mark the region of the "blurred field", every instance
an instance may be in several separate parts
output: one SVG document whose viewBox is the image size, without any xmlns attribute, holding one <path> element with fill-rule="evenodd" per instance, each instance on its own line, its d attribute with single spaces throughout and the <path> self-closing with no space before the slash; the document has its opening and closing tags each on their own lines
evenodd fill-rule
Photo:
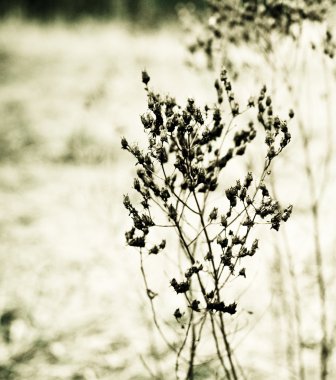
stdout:
<svg viewBox="0 0 336 380">
<path fill-rule="evenodd" d="M 127 224 L 127 216 L 122 207 L 122 194 L 127 191 L 132 167 L 121 153 L 120 138 L 124 133 L 136 140 L 140 131 L 139 116 L 144 110 L 146 101 L 140 76 L 142 69 L 147 68 L 159 88 L 173 91 L 177 83 L 181 83 L 179 96 L 184 97 L 201 84 L 183 69 L 184 49 L 177 41 L 181 38 L 172 27 L 152 33 L 136 31 L 121 25 L 83 22 L 71 26 L 60 23 L 42 25 L 11 19 L 1 23 L 0 30 L 1 133 L 0 138 L 0 195 L 2 212 L 0 219 L 1 253 L 1 286 L 0 311 L 13 313 L 9 343 L 2 342 L 0 348 L 0 379 L 112 379 L 140 379 L 145 371 L 138 357 L 138 348 L 143 349 L 141 327 L 142 289 L 139 285 L 137 253 L 125 250 L 123 234 Z"/>
<path fill-rule="evenodd" d="M 129 223 L 122 205 L 122 196 L 131 186 L 132 163 L 120 149 L 120 137 L 125 134 L 132 140 L 142 139 L 138 116 L 145 110 L 146 99 L 140 79 L 141 70 L 147 68 L 156 89 L 173 94 L 181 101 L 196 94 L 199 102 L 213 99 L 212 74 L 187 69 L 183 33 L 171 24 L 150 32 L 115 23 L 80 22 L 71 25 L 58 22 L 43 25 L 9 18 L 0 24 L 0 237 L 1 241 L 0 262 L 0 313 L 13 312 L 8 342 L 3 328 L 0 349 L 0 379 L 70 379 L 74 380 L 119 379 L 150 379 L 138 356 L 146 352 L 151 327 L 147 326 L 145 306 L 136 252 L 125 248 L 123 234 Z M 263 266 L 261 257 L 257 263 L 250 292 L 256 291 L 260 295 L 256 319 L 265 321 L 262 328 L 256 321 L 254 333 L 260 340 L 257 348 L 253 342 L 242 350 L 250 367 L 255 371 L 255 379 L 288 379 L 288 372 L 271 361 L 276 356 L 265 340 L 275 327 L 267 314 L 275 292 L 263 286 L 267 271 Z M 295 238 L 293 249 L 303 254 L 310 249 L 306 235 L 311 233 L 304 214 L 306 185 L 301 177 L 300 158 L 295 155 L 295 145 L 286 163 L 279 164 L 279 180 L 284 191 L 284 201 L 302 202 L 303 213 L 298 216 L 289 234 Z M 335 202 L 333 198 L 336 173 L 334 164 L 329 174 L 330 182 L 324 202 L 325 213 L 323 241 L 328 251 L 333 244 Z M 311 122 L 317 160 L 324 152 L 325 135 L 316 133 L 321 119 L 318 112 L 306 116 Z M 248 98 L 252 82 L 246 81 L 240 85 Z M 271 250 L 271 234 L 264 246 Z M 246 308 L 254 305 L 246 295 Z M 317 69 L 312 63 L 312 79 Z M 314 305 L 308 304 L 306 310 L 314 310 Z M 336 263 L 334 252 L 329 263 Z M 265 261 L 268 265 L 273 260 L 269 256 Z M 302 105 L 308 113 L 307 102 Z M 287 162 L 298 162 L 294 167 Z M 257 350 L 259 355 L 251 356 Z"/>
</svg>

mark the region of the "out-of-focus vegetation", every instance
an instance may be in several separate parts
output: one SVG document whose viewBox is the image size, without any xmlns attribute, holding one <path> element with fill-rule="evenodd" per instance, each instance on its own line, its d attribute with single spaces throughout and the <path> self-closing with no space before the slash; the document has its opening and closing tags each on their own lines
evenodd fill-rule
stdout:
<svg viewBox="0 0 336 380">
<path fill-rule="evenodd" d="M 186 3 L 186 1 L 176 0 L 165 1 L 163 0 L 69 0 L 61 0 L 57 1 L 49 0 L 14 0 L 8 1 L 4 0 L 0 0 L 0 14 L 5 15 L 11 13 L 18 13 L 28 17 L 32 17 L 40 19 L 51 19 L 57 17 L 62 17 L 68 19 L 76 19 L 82 16 L 101 17 L 107 18 L 112 17 L 125 18 L 142 22 L 149 22 L 154 20 L 158 17 L 162 19 L 171 18 L 175 13 L 175 9 L 178 4 Z M 201 7 L 205 1 L 202 0 L 189 0 L 188 3 Z"/>
<path fill-rule="evenodd" d="M 14 100 L 10 100 L 0 105 L 0 115 L 3 117 L 0 125 L 0 161 L 16 161 L 21 159 L 38 146 L 38 137 L 31 126 L 23 104 Z"/>
<path fill-rule="evenodd" d="M 0 379 L 31 380 L 61 379 L 70 380 L 149 379 L 139 357 L 139 352 L 157 358 L 165 353 L 146 346 L 151 337 L 152 327 L 139 326 L 139 321 L 149 319 L 140 295 L 141 284 L 134 254 L 126 251 L 123 240 L 124 228 L 127 219 L 121 200 L 129 172 L 125 168 L 125 158 L 120 149 L 120 136 L 125 134 L 137 136 L 140 131 L 139 117 L 146 102 L 141 81 L 141 70 L 145 67 L 149 69 L 159 88 L 168 92 L 178 92 L 181 102 L 191 93 L 202 93 L 205 87 L 183 64 L 185 56 L 181 32 L 173 25 L 157 29 L 154 34 L 144 30 L 137 34 L 121 23 L 83 21 L 73 24 L 60 21 L 49 23 L 32 22 L 13 17 L 3 20 L 0 26 L 0 202 L 0 285 Z"/>
<path fill-rule="evenodd" d="M 140 77 L 143 69 L 149 70 L 156 91 L 176 95 L 179 104 L 195 95 L 199 104 L 215 100 L 208 84 L 213 82 L 213 74 L 207 71 L 191 70 L 185 66 L 186 50 L 181 42 L 186 35 L 176 25 L 166 24 L 149 34 L 148 29 L 131 30 L 130 25 L 100 18 L 126 18 L 133 20 L 158 20 L 160 25 L 174 10 L 176 1 L 108 1 L 110 9 L 101 2 L 69 1 L 2 1 L 0 3 L 1 15 L 15 15 L 0 20 L 0 229 L 0 379 L 30 380 L 63 379 L 67 380 L 152 379 L 151 371 L 167 379 L 167 353 L 162 350 L 152 327 L 145 302 L 136 253 L 125 248 L 124 238 L 127 216 L 121 203 L 122 193 L 129 188 L 131 172 L 129 160 L 120 149 L 120 137 L 126 135 L 137 141 L 141 132 L 139 116 L 145 111 L 146 99 Z M 286 323 L 287 314 L 280 308 L 276 316 L 277 299 L 292 297 L 289 280 L 282 286 L 277 283 L 279 266 L 269 269 L 275 260 L 287 260 L 273 250 L 271 241 L 266 243 L 248 279 L 250 287 L 242 289 L 240 299 L 246 312 L 246 324 L 239 326 L 235 347 L 251 379 L 291 379 L 291 366 L 285 366 L 283 342 L 288 343 L 288 358 L 292 360 L 293 324 Z M 276 168 L 282 188 L 288 189 L 282 202 L 294 202 L 297 223 L 291 223 L 288 236 L 295 259 L 295 271 L 302 281 L 299 289 L 305 317 L 303 331 L 308 338 L 302 342 L 305 360 L 308 364 L 310 379 L 315 379 L 318 364 L 314 352 L 319 341 L 319 331 L 314 326 L 317 308 L 310 295 L 314 290 L 309 275 L 313 267 L 309 260 L 311 229 L 302 204 L 309 195 L 303 173 L 302 157 L 295 148 L 287 160 Z M 325 61 L 326 76 L 321 75 L 321 66 L 310 51 L 297 60 L 306 64 L 306 71 L 294 66 L 292 86 L 300 90 L 300 109 L 295 109 L 296 115 L 304 115 L 307 121 L 314 167 L 319 174 L 326 138 L 335 147 L 335 134 L 326 133 L 327 115 L 332 126 L 336 116 L 332 110 L 336 94 L 332 61 Z M 328 255 L 326 265 L 328 276 L 333 279 L 336 265 L 334 230 L 335 156 L 333 152 L 322 216 L 320 238 Z M 268 73 L 258 57 L 238 48 L 234 50 L 236 67 L 243 68 L 236 90 L 244 95 L 256 88 L 251 71 L 261 77 Z M 296 60 L 291 50 L 278 45 L 276 62 Z M 277 91 L 276 105 L 288 113 L 288 98 Z M 199 367 L 196 378 L 207 379 L 207 363 Z M 207 61 L 198 55 L 190 59 L 204 67 Z M 293 146 L 297 146 L 299 140 L 297 128 L 293 127 Z M 160 278 L 164 292 L 170 292 L 167 278 Z M 244 67 L 241 58 L 245 54 L 250 61 Z M 335 292 L 335 281 L 328 287 L 331 295 Z M 64 21 L 83 17 L 76 24 Z M 274 89 L 281 78 L 274 74 Z M 330 314 L 335 312 L 334 302 L 330 302 Z M 87 16 L 99 16 L 100 20 L 89 20 Z M 41 23 L 30 18 L 54 21 Z M 325 102 L 331 104 L 329 117 Z M 271 286 L 269 276 L 276 278 Z"/>
<path fill-rule="evenodd" d="M 277 295 L 274 300 L 279 304 L 273 309 L 287 330 L 287 339 L 283 333 L 282 349 L 277 343 L 277 350 L 287 353 L 282 365 L 292 373 L 289 377 L 303 380 L 311 376 L 322 380 L 335 378 L 335 333 L 336 329 L 334 287 L 335 274 L 329 275 L 335 255 L 334 242 L 336 233 L 329 231 L 327 219 L 335 213 L 329 209 L 328 193 L 335 191 L 335 136 L 333 129 L 335 114 L 332 109 L 335 97 L 335 2 L 331 0 L 316 2 L 305 0 L 301 2 L 274 0 L 261 2 L 248 0 L 242 2 L 213 0 L 211 16 L 203 19 L 201 29 L 190 48 L 194 55 L 199 50 L 208 57 L 208 67 L 213 68 L 224 63 L 237 73 L 237 78 L 250 67 L 252 76 L 267 83 L 280 103 L 292 105 L 295 110 L 295 127 L 289 129 L 294 132 L 291 147 L 283 163 L 287 168 L 285 176 L 289 179 L 289 170 L 296 171 L 290 184 L 293 191 L 300 182 L 305 183 L 305 192 L 294 202 L 296 211 L 289 227 L 285 226 L 278 240 L 274 239 L 274 250 L 276 254 L 270 273 Z M 247 60 L 244 70 L 237 66 L 237 55 L 232 53 L 237 47 L 240 58 L 244 47 L 250 50 L 250 57 L 256 54 L 264 63 L 259 62 L 260 71 Z M 282 172 L 273 168 L 271 174 L 272 187 L 278 198 L 284 187 L 281 180 Z M 304 229 L 300 220 L 303 216 L 306 222 L 305 245 L 298 251 L 297 236 L 302 235 Z M 189 32 L 196 31 L 194 16 Z M 292 236 L 297 227 L 303 229 Z M 316 71 L 321 74 L 318 81 L 315 75 Z M 311 313 L 307 312 L 307 307 L 311 307 Z M 306 266 L 306 271 L 302 271 L 302 266 Z"/>
</svg>

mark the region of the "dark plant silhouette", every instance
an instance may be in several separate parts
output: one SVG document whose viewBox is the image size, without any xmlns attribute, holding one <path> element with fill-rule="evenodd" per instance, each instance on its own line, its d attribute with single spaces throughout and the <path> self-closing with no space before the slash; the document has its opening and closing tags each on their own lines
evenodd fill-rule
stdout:
<svg viewBox="0 0 336 380">
<path fill-rule="evenodd" d="M 241 370 L 228 336 L 229 321 L 239 310 L 238 302 L 227 297 L 228 282 L 240 277 L 246 278 L 249 260 L 258 252 L 259 244 L 255 231 L 258 225 L 265 224 L 276 231 L 291 216 L 292 206 L 283 209 L 272 197 L 266 182 L 273 162 L 288 144 L 291 138 L 287 122 L 295 115 L 291 109 L 287 121 L 274 114 L 272 100 L 264 86 L 256 98 L 249 97 L 244 108 L 237 100 L 226 70 L 222 70 L 219 80 L 214 81 L 218 99 L 213 106 L 198 107 L 194 99 L 189 99 L 184 107 L 177 104 L 174 98 L 156 93 L 148 87 L 150 79 L 146 71 L 141 74 L 148 98 L 148 110 L 140 117 L 148 139 L 148 146 L 143 150 L 136 144 L 131 144 L 123 137 L 121 146 L 135 157 L 137 170 L 133 188 L 141 198 L 134 203 L 129 195 L 124 195 L 124 204 L 133 222 L 132 228 L 125 233 L 127 245 L 138 248 L 141 259 L 141 268 L 148 297 L 150 301 L 155 324 L 168 346 L 176 355 L 175 378 L 193 379 L 196 364 L 200 363 L 199 354 L 212 338 L 211 353 L 221 367 L 221 375 L 229 379 L 239 379 Z M 170 275 L 169 285 L 176 294 L 179 305 L 183 298 L 185 304 L 171 311 L 171 315 L 179 324 L 173 341 L 166 337 L 156 312 L 156 301 L 160 296 L 149 287 L 145 265 L 149 255 L 166 255 L 180 263 Z M 246 153 L 254 143 L 259 145 L 263 162 L 259 169 L 231 178 L 229 168 L 239 168 L 248 159 Z M 169 240 L 155 241 L 156 230 L 170 227 L 176 232 L 183 258 L 174 257 Z"/>
</svg>

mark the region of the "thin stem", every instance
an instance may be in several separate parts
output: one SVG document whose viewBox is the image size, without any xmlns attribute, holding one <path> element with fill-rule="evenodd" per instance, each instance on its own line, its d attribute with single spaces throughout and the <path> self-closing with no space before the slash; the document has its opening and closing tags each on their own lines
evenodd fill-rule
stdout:
<svg viewBox="0 0 336 380">
<path fill-rule="evenodd" d="M 220 301 L 220 291 L 219 286 L 218 271 L 215 265 L 213 255 L 211 243 L 208 234 L 206 226 L 204 220 L 203 213 L 196 195 L 195 191 L 193 191 L 193 195 L 198 209 L 201 222 L 203 228 L 203 232 L 207 243 L 210 255 L 210 260 L 212 265 L 215 284 L 215 289 L 218 301 Z M 227 336 L 225 330 L 223 316 L 220 311 L 221 330 L 222 334 L 230 365 L 233 377 L 236 380 L 238 379 L 237 376 L 232 358 L 230 345 L 227 339 Z"/>
<path fill-rule="evenodd" d="M 196 341 L 196 336 L 195 325 L 193 322 L 194 313 L 195 312 L 191 311 L 191 340 L 190 353 L 188 371 L 186 376 L 186 380 L 193 380 L 194 378 L 194 364 L 196 353 L 196 346 L 197 348 Z"/>
<path fill-rule="evenodd" d="M 210 317 L 212 330 L 212 334 L 214 339 L 217 353 L 217 355 L 223 368 L 225 373 L 228 380 L 231 380 L 232 378 L 230 373 L 226 366 L 222 355 L 221 352 L 217 335 L 216 331 L 216 327 L 214 321 L 214 316 L 212 312 L 210 312 Z"/>
<path fill-rule="evenodd" d="M 149 299 L 154 323 L 161 337 L 168 347 L 168 348 L 174 352 L 176 352 L 176 347 L 172 344 L 169 341 L 164 334 L 159 323 L 157 319 L 155 307 L 153 302 L 153 298 L 149 296 L 149 290 L 147 278 L 144 267 L 143 262 L 142 252 L 140 248 L 140 267 L 142 275 L 146 290 L 147 298 Z"/>
<path fill-rule="evenodd" d="M 300 380 L 305 380 L 305 370 L 303 358 L 303 354 L 302 345 L 303 341 L 302 330 L 302 324 L 301 305 L 296 272 L 293 260 L 293 255 L 291 251 L 288 239 L 288 236 L 286 232 L 286 228 L 281 230 L 281 239 L 284 243 L 286 255 L 288 263 L 288 267 L 289 275 L 294 296 L 294 316 L 296 335 L 296 340 L 298 364 L 298 371 Z M 271 182 L 272 189 L 275 196 L 277 198 L 275 185 L 273 176 Z M 277 256 L 281 257 L 280 248 L 277 244 L 276 249 L 279 252 L 275 252 Z M 291 347 L 293 343 L 292 339 L 288 343 Z M 292 329 L 289 325 L 289 330 L 292 331 Z"/>
<path fill-rule="evenodd" d="M 188 337 L 190 329 L 192 322 L 192 312 L 191 314 L 188 323 L 188 324 L 184 339 L 181 346 L 178 351 L 177 354 L 175 364 L 175 369 L 176 379 L 179 380 L 179 374 L 178 376 L 179 366 L 179 360 L 182 352 L 186 344 Z"/>
<path fill-rule="evenodd" d="M 156 379 L 157 377 L 146 362 L 142 355 L 140 355 L 140 360 L 144 367 L 145 368 L 152 379 Z"/>
<path fill-rule="evenodd" d="M 326 380 L 328 372 L 329 350 L 327 324 L 326 295 L 326 289 L 325 278 L 323 272 L 323 259 L 320 239 L 319 222 L 319 205 L 316 196 L 315 180 L 311 168 L 311 162 L 308 147 L 308 139 L 305 132 L 304 127 L 302 122 L 299 122 L 299 129 L 302 137 L 305 160 L 305 170 L 308 181 L 309 188 L 311 196 L 311 210 L 313 221 L 313 228 L 314 250 L 316 269 L 317 284 L 319 293 L 320 309 L 320 326 L 322 331 L 322 335 L 320 351 L 320 380 Z"/>
</svg>

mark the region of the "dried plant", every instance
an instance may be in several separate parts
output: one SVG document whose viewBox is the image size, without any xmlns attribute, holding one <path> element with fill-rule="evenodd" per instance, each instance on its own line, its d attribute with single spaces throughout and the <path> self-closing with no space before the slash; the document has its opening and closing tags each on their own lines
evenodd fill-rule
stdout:
<svg viewBox="0 0 336 380">
<path fill-rule="evenodd" d="M 266 225 L 277 231 L 282 223 L 290 217 L 292 206 L 283 209 L 272 197 L 266 183 L 273 162 L 290 142 L 291 137 L 287 122 L 295 115 L 291 109 L 287 121 L 273 114 L 272 100 L 264 85 L 256 99 L 249 97 L 244 109 L 237 100 L 226 70 L 222 70 L 219 80 L 214 81 L 217 97 L 215 105 L 199 108 L 194 99 L 188 99 L 186 106 L 179 106 L 173 98 L 153 92 L 148 86 L 150 79 L 146 71 L 141 74 L 148 100 L 148 110 L 140 117 L 148 139 L 148 146 L 143 150 L 136 144 L 131 144 L 123 137 L 122 147 L 134 156 L 138 167 L 133 189 L 141 196 L 135 204 L 129 195 L 124 195 L 124 204 L 133 222 L 132 228 L 125 234 L 127 244 L 140 250 L 141 269 L 155 324 L 168 346 L 176 355 L 175 378 L 193 379 L 196 366 L 200 364 L 204 346 L 211 350 L 211 360 L 221 366 L 221 376 L 230 379 L 240 379 L 238 361 L 231 346 L 228 331 L 229 319 L 239 311 L 237 300 L 228 300 L 227 289 L 230 281 L 247 276 L 249 260 L 256 254 L 259 247 L 256 231 L 259 225 Z M 171 272 L 168 285 L 177 296 L 176 305 L 184 304 L 171 311 L 171 316 L 178 322 L 173 343 L 165 334 L 156 313 L 156 301 L 160 296 L 149 286 L 146 269 L 146 258 L 155 255 L 166 255 L 180 264 Z M 259 170 L 234 178 L 230 174 L 230 168 L 237 168 L 248 159 L 247 152 L 253 144 L 257 144 L 263 162 Z M 168 239 L 153 242 L 159 229 L 169 228 L 174 229 L 183 255 L 178 259 Z"/>
</svg>

